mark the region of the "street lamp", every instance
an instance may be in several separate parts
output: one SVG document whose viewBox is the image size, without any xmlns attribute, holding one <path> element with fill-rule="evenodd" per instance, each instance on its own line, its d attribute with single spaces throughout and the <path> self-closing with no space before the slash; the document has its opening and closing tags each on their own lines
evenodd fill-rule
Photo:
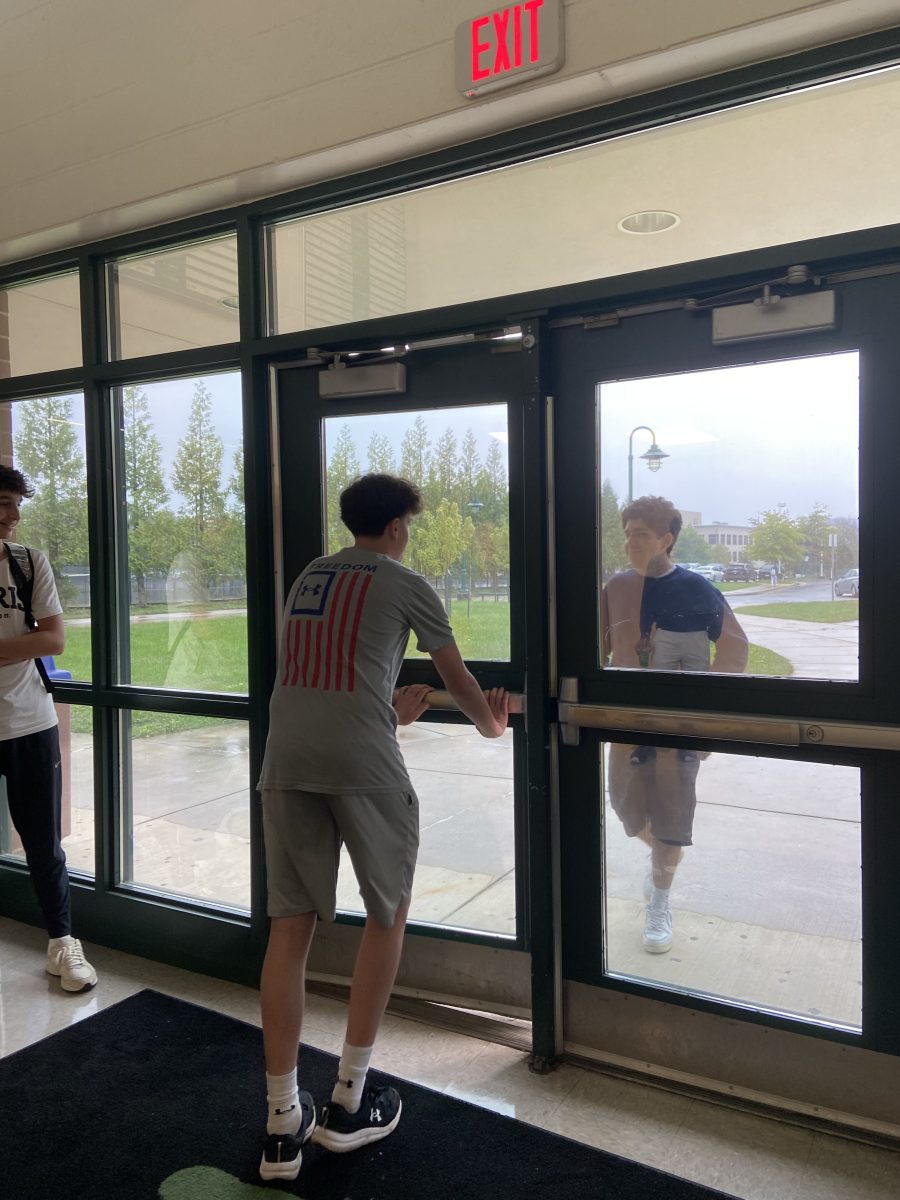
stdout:
<svg viewBox="0 0 900 1200">
<path fill-rule="evenodd" d="M 633 453 L 632 446 L 634 433 L 643 430 L 651 434 L 652 443 L 648 450 L 639 457 L 646 461 L 649 469 L 654 472 L 660 469 L 663 459 L 670 456 L 656 444 L 656 435 L 650 427 L 644 426 L 636 426 L 629 435 L 628 476 L 628 504 L 633 500 Z"/>
</svg>

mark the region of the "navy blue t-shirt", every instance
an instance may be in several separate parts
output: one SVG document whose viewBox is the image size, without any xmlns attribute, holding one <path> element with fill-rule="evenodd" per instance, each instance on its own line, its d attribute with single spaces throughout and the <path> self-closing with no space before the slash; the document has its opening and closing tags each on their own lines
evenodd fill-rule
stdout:
<svg viewBox="0 0 900 1200">
<path fill-rule="evenodd" d="M 640 617 L 640 631 L 642 637 L 648 636 L 654 623 L 659 629 L 677 632 L 690 632 L 705 631 L 713 643 L 720 637 L 727 605 L 721 593 L 701 576 L 680 566 L 676 566 L 663 577 L 645 577 L 642 595 Z"/>
</svg>

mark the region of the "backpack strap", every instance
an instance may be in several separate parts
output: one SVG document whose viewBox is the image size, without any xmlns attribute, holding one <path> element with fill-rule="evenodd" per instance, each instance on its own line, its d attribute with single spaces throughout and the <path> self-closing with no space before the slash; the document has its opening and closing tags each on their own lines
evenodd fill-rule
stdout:
<svg viewBox="0 0 900 1200">
<path fill-rule="evenodd" d="M 35 629 L 38 623 L 33 614 L 32 603 L 34 576 L 34 564 L 30 549 L 17 543 L 4 542 L 9 561 L 10 572 L 16 585 L 18 595 L 23 607 L 26 626 L 31 630 Z M 33 660 L 47 692 L 53 693 L 53 686 L 41 657 Z"/>
<path fill-rule="evenodd" d="M 27 590 L 30 609 L 30 601 L 33 584 L 34 566 L 30 550 L 25 546 L 15 543 L 5 542 L 4 545 L 8 553 L 11 565 L 11 571 L 15 580 L 20 593 Z"/>
</svg>

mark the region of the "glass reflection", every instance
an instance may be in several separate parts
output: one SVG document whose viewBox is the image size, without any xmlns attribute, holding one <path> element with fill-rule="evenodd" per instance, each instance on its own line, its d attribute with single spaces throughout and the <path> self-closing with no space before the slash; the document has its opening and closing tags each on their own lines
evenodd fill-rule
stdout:
<svg viewBox="0 0 900 1200">
<path fill-rule="evenodd" d="M 34 280 L 0 289 L 0 378 L 82 366 L 80 288 L 78 271 L 71 271 Z"/>
<path fill-rule="evenodd" d="M 248 730 L 243 722 L 149 712 L 123 712 L 123 794 L 126 811 L 123 817 L 122 880 L 152 889 L 243 910 L 250 909 L 250 810 Z"/>
<path fill-rule="evenodd" d="M 347 542 L 347 531 L 339 516 L 339 493 L 363 470 L 398 474 L 420 486 L 426 508 L 412 524 L 404 564 L 425 576 L 433 585 L 452 621 L 458 646 L 465 659 L 507 661 L 510 656 L 508 417 L 505 405 L 481 405 L 420 412 L 378 413 L 323 420 L 322 425 L 326 467 L 324 485 L 326 554 L 336 551 Z M 411 641 L 407 657 L 424 657 Z"/>
<path fill-rule="evenodd" d="M 661 592 L 680 590 L 692 617 L 683 610 L 676 624 L 655 621 L 655 629 L 617 630 L 612 614 L 612 647 L 606 643 L 600 657 L 605 666 L 746 672 L 757 676 L 858 680 L 859 532 L 858 526 L 859 352 L 852 352 L 602 383 L 597 389 L 600 473 L 600 571 L 606 603 L 627 590 L 623 575 L 635 591 L 646 580 L 642 617 L 650 601 L 658 607 Z M 677 531 L 642 510 L 631 515 L 645 524 L 627 529 L 625 515 L 635 493 L 648 503 L 648 469 L 654 472 L 652 486 L 676 507 L 681 520 Z M 729 633 L 735 614 L 749 644 L 746 661 L 740 665 Z M 715 592 L 727 598 L 722 636 L 718 638 Z M 673 533 L 672 545 L 639 544 Z M 659 583 L 662 566 L 677 573 Z M 687 598 L 685 577 L 698 581 Z M 703 594 L 706 612 L 695 608 Z"/>
<path fill-rule="evenodd" d="M 232 342 L 239 337 L 237 242 L 234 234 L 113 261 L 107 265 L 110 358 L 120 359 Z"/>
<path fill-rule="evenodd" d="M 121 663 L 120 681 L 179 690 L 239 693 L 247 691 L 247 659 L 244 472 L 240 376 L 234 372 L 141 385 L 127 385 L 118 390 L 120 449 L 125 502 L 121 515 L 126 530 L 130 602 L 129 642 Z"/>
<path fill-rule="evenodd" d="M 741 673 L 748 662 L 747 638 L 722 594 L 706 578 L 671 561 L 682 527 L 682 514 L 665 498 L 647 496 L 627 504 L 621 515 L 628 569 L 615 573 L 603 588 L 601 603 L 601 643 L 603 660 L 617 667 L 649 667 L 656 670 L 708 671 L 715 652 L 714 670 Z"/>
<path fill-rule="evenodd" d="M 604 785 L 605 911 L 606 969 L 610 973 L 694 994 L 707 995 L 818 1022 L 859 1030 L 862 1010 L 861 939 L 860 772 L 853 767 L 613 743 L 601 749 L 600 771 Z"/>
<path fill-rule="evenodd" d="M 429 924 L 516 936 L 513 730 L 509 730 L 500 738 L 486 742 L 468 725 L 420 721 L 396 729 L 401 750 L 420 804 L 420 841 L 409 919 Z M 338 907 L 344 911 L 362 912 L 362 903 L 350 860 L 343 850 L 338 885 Z"/>
</svg>

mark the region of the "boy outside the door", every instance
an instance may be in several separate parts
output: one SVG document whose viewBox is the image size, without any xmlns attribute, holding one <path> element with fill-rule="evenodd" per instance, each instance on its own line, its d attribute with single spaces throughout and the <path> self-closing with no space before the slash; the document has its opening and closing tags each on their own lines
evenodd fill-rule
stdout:
<svg viewBox="0 0 900 1200">
<path fill-rule="evenodd" d="M 603 663 L 615 667 L 640 668 L 642 653 L 650 653 L 649 666 L 658 665 L 653 656 L 653 639 L 661 638 L 665 655 L 661 661 L 669 664 L 674 653 L 682 663 L 692 647 L 710 672 L 743 672 L 748 658 L 748 641 L 725 598 L 706 579 L 670 562 L 682 525 L 681 513 L 665 498 L 647 496 L 635 500 L 622 511 L 626 550 L 631 567 L 612 576 L 603 588 L 601 600 L 601 654 Z M 645 884 L 646 911 L 642 945 L 647 953 L 666 953 L 672 946 L 674 928 L 669 894 L 685 848 L 691 845 L 696 797 L 696 777 L 705 754 L 615 743 L 609 749 L 609 798 L 627 836 L 640 838 L 650 849 L 650 869 Z M 708 666 L 709 642 L 716 646 L 712 664 Z"/>
</svg>

